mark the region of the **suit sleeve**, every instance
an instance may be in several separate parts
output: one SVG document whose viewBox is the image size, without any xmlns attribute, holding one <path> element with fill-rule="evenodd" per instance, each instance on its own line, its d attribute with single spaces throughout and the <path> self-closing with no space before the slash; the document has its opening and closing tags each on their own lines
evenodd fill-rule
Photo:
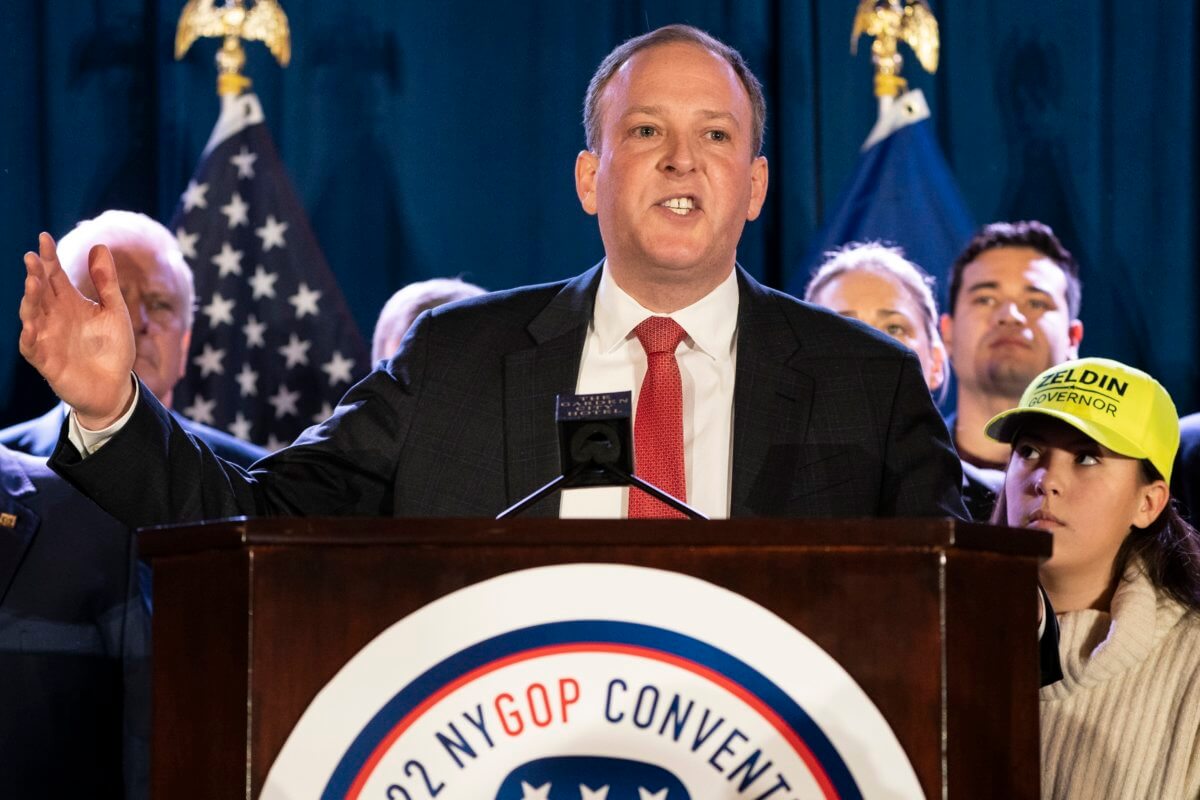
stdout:
<svg viewBox="0 0 1200 800">
<path fill-rule="evenodd" d="M 885 445 L 885 472 L 880 498 L 879 515 L 897 517 L 951 517 L 969 520 L 962 498 L 962 468 L 945 423 L 934 404 L 915 355 L 908 353 L 904 358 L 893 398 Z"/>
<path fill-rule="evenodd" d="M 83 460 L 63 435 L 49 465 L 109 513 L 130 527 L 187 522 L 243 515 L 340 515 L 391 516 L 397 463 L 418 399 L 416 390 L 425 359 L 428 325 L 418 323 L 395 358 L 350 389 L 329 419 L 305 431 L 295 443 L 259 462 L 252 471 L 219 459 L 204 442 L 188 433 L 144 386 L 130 422 L 94 454 Z"/>
</svg>

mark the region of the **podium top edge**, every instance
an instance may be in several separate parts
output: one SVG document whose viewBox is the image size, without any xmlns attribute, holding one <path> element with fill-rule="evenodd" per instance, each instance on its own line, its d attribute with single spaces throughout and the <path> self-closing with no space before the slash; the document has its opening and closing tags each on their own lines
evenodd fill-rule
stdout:
<svg viewBox="0 0 1200 800">
<path fill-rule="evenodd" d="M 704 521 L 654 520 L 583 520 L 529 519 L 519 520 L 344 517 L 340 518 L 302 517 L 239 518 L 183 525 L 161 526 L 139 530 L 139 555 L 148 558 L 206 551 L 274 547 L 403 547 L 408 546 L 581 547 L 797 548 L 810 549 L 851 548 L 959 550 L 1044 558 L 1051 554 L 1051 535 L 1041 531 L 1004 528 L 950 519 L 743 519 Z"/>
</svg>

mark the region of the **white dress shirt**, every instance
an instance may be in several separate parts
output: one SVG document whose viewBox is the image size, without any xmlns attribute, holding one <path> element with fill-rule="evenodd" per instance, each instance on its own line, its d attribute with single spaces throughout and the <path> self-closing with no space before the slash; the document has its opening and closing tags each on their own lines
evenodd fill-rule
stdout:
<svg viewBox="0 0 1200 800">
<path fill-rule="evenodd" d="M 711 518 L 728 518 L 730 501 L 733 401 L 736 348 L 736 325 L 739 296 L 735 270 L 702 300 L 669 315 L 688 333 L 675 352 L 682 379 L 685 470 L 688 503 Z M 605 264 L 597 291 L 592 321 L 585 340 L 576 389 L 579 394 L 632 391 L 635 413 L 641 384 L 647 369 L 647 357 L 633 329 L 653 314 L 615 284 Z M 593 487 L 563 491 L 559 514 L 564 518 L 623 518 L 627 515 L 628 487 Z"/>
</svg>

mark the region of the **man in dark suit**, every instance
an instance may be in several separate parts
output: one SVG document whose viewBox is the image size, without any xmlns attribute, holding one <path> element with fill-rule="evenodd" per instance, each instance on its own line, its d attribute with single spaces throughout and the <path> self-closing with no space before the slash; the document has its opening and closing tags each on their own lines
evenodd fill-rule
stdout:
<svg viewBox="0 0 1200 800">
<path fill-rule="evenodd" d="M 21 350 L 71 406 L 70 441 L 61 443 L 52 460 L 55 467 L 129 525 L 239 514 L 355 514 L 419 516 L 492 515 L 559 474 L 553 410 L 556 393 L 641 387 L 634 426 L 639 473 L 646 464 L 641 447 L 669 437 L 677 447 L 666 466 L 678 471 L 684 494 L 712 516 L 962 516 L 959 463 L 912 354 L 879 333 L 760 286 L 736 266 L 736 247 L 744 225 L 758 216 L 767 192 L 767 163 L 760 154 L 765 115 L 761 89 L 737 52 L 691 27 L 671 26 L 626 42 L 603 61 L 589 87 L 585 116 L 588 146 L 576 161 L 577 194 L 586 213 L 597 215 L 607 258 L 601 265 L 568 282 L 504 292 L 445 306 L 420 318 L 393 359 L 351 390 L 332 417 L 248 474 L 230 468 L 193 443 L 171 416 L 129 377 L 130 351 L 110 257 L 103 247 L 93 249 L 89 263 L 101 303 L 86 306 L 63 284 L 50 237 L 42 235 L 39 254 L 28 253 Z M 544 501 L 533 510 L 542 515 L 624 516 L 633 498 L 619 494 Z M 646 393 L 658 391 L 654 403 L 677 408 L 651 437 L 637 433 Z M 653 359 L 667 355 L 678 385 L 673 393 L 647 387 Z M 643 343 L 643 323 L 665 321 L 678 332 L 669 347 Z M 72 358 L 86 342 L 88 357 Z"/>
<path fill-rule="evenodd" d="M 193 276 L 174 237 L 163 226 L 145 215 L 127 211 L 109 210 L 92 219 L 82 221 L 62 238 L 58 245 L 58 255 L 65 274 L 84 295 L 97 299 L 86 262 L 90 248 L 103 241 L 110 249 L 134 331 L 135 355 L 134 370 L 147 387 L 168 408 L 172 407 L 173 389 L 186 370 L 193 318 L 194 293 Z M 40 417 L 0 430 L 0 443 L 28 454 L 47 457 L 54 451 L 67 411 L 61 404 Z M 267 454 L 266 450 L 176 413 L 176 419 L 185 430 L 205 442 L 218 456 L 245 467 Z"/>
<path fill-rule="evenodd" d="M 144 795 L 145 749 L 148 720 L 147 615 L 131 572 L 131 533 L 54 474 L 38 459 L 0 447 L 0 795 L 13 798 L 56 797 L 120 798 Z"/>
</svg>

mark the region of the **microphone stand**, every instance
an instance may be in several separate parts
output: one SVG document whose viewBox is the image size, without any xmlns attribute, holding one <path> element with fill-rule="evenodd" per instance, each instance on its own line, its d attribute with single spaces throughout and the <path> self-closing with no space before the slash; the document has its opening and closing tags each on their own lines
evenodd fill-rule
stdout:
<svg viewBox="0 0 1200 800">
<path fill-rule="evenodd" d="M 598 485 L 631 486 L 641 490 L 692 519 L 708 520 L 706 515 L 639 477 L 611 464 L 601 463 L 593 459 L 587 462 L 577 463 L 564 473 L 497 515 L 496 519 L 504 519 L 518 515 L 537 502 L 550 495 L 563 489 Z M 610 482 L 599 484 L 595 482 L 598 473 L 608 476 Z"/>
</svg>

